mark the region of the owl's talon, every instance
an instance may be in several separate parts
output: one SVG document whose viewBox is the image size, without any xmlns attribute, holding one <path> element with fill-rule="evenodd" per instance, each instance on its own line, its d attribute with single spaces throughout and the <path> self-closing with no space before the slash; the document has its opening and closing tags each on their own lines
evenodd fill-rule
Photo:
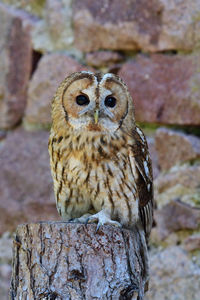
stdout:
<svg viewBox="0 0 200 300">
<path fill-rule="evenodd" d="M 88 225 L 90 217 L 88 217 L 85 222 L 85 225 Z"/>
<path fill-rule="evenodd" d="M 72 223 L 81 223 L 79 219 L 78 218 L 74 218 L 72 219 L 71 219 L 67 222 Z"/>
<path fill-rule="evenodd" d="M 91 215 L 88 219 L 87 217 L 86 224 L 90 223 L 94 223 L 97 222 L 96 232 L 98 232 L 98 230 L 99 230 L 101 226 L 105 225 L 109 225 L 117 227 L 122 227 L 122 226 L 119 222 L 111 220 L 105 213 L 106 212 L 101 211 L 100 212 L 94 215 Z"/>
<path fill-rule="evenodd" d="M 101 226 L 101 224 L 99 222 L 96 227 L 95 233 L 96 231 L 96 234 L 99 230 Z"/>
<path fill-rule="evenodd" d="M 91 217 L 88 217 L 86 221 L 86 224 L 89 224 L 98 222 L 98 218 L 95 217 L 94 219 L 92 215 Z"/>
<path fill-rule="evenodd" d="M 70 223 L 80 223 L 87 224 L 89 217 L 90 219 L 91 214 L 89 212 L 88 214 L 84 214 L 84 215 L 78 218 L 74 218 L 69 220 Z"/>
</svg>

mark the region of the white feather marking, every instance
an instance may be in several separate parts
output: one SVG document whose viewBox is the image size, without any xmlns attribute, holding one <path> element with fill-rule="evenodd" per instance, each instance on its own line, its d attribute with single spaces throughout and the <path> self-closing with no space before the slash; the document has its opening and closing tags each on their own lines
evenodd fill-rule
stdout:
<svg viewBox="0 0 200 300">
<path fill-rule="evenodd" d="M 148 184 L 147 187 L 148 191 L 150 191 L 150 186 L 152 185 Z"/>
<path fill-rule="evenodd" d="M 103 99 L 103 100 L 108 96 L 112 94 L 113 93 L 109 90 L 103 87 L 100 87 L 101 95 L 101 99 Z"/>
<path fill-rule="evenodd" d="M 149 176 L 149 170 L 148 166 L 147 161 L 145 161 L 143 162 L 144 166 L 145 172 L 147 176 L 148 178 Z"/>
<path fill-rule="evenodd" d="M 102 82 L 106 81 L 108 78 L 112 78 L 113 76 L 114 75 L 110 73 L 106 73 L 103 77 L 101 81 L 101 85 L 102 83 Z"/>
<path fill-rule="evenodd" d="M 91 119 L 88 117 L 84 119 L 78 118 L 76 118 L 70 117 L 69 120 L 70 125 L 74 127 L 76 129 L 81 129 L 84 127 L 82 126 L 87 126 L 88 123 Z"/>
<path fill-rule="evenodd" d="M 90 71 L 82 71 L 79 73 L 88 74 L 94 75 L 94 73 Z"/>
<path fill-rule="evenodd" d="M 140 136 L 143 142 L 145 142 L 144 136 L 141 130 L 137 127 L 136 130 Z"/>
</svg>

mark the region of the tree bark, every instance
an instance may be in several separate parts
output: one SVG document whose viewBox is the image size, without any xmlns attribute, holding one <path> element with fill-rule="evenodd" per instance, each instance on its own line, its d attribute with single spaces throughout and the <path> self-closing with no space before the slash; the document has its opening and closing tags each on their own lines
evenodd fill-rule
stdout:
<svg viewBox="0 0 200 300">
<path fill-rule="evenodd" d="M 13 269 L 10 293 L 10 299 L 30 300 L 34 299 L 59 300 L 80 300 L 85 299 L 90 300 L 99 299 L 104 300 L 111 299 L 113 300 L 132 299 L 143 300 L 144 288 L 148 280 L 148 264 L 146 243 L 143 235 L 137 226 L 131 231 L 110 226 L 102 226 L 96 233 L 96 224 L 90 224 L 86 225 L 62 222 L 40 222 L 38 223 L 18 225 L 13 247 Z"/>
</svg>

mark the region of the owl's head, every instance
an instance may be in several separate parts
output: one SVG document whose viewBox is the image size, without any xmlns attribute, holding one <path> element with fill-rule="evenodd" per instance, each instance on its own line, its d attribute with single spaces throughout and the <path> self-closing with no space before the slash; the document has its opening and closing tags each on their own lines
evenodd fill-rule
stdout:
<svg viewBox="0 0 200 300">
<path fill-rule="evenodd" d="M 53 126 L 69 126 L 76 130 L 86 131 L 116 132 L 120 127 L 128 128 L 132 127 L 134 123 L 134 108 L 132 99 L 124 82 L 117 76 L 111 73 L 103 74 L 99 73 L 95 74 L 91 72 L 81 71 L 83 72 L 77 72 L 72 74 L 64 80 L 57 90 L 52 106 L 52 112 Z"/>
</svg>

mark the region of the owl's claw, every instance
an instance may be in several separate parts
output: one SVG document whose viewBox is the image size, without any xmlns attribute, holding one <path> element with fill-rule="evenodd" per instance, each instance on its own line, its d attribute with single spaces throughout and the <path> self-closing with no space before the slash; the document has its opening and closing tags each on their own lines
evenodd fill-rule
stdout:
<svg viewBox="0 0 200 300">
<path fill-rule="evenodd" d="M 96 232 L 98 232 L 99 228 L 104 225 L 111 225 L 117 227 L 122 227 L 122 226 L 119 222 L 111 220 L 103 211 L 100 211 L 99 213 L 92 215 L 91 216 L 87 218 L 86 223 L 86 224 L 90 223 L 94 223 L 97 222 Z"/>
<path fill-rule="evenodd" d="M 84 215 L 78 218 L 70 219 L 69 222 L 72 223 L 84 223 L 82 224 L 86 223 L 87 225 L 87 221 L 91 215 L 89 212 L 88 214 L 84 214 Z"/>
<path fill-rule="evenodd" d="M 97 233 L 101 226 L 101 224 L 99 222 L 96 227 L 95 233 L 96 232 Z"/>
</svg>

